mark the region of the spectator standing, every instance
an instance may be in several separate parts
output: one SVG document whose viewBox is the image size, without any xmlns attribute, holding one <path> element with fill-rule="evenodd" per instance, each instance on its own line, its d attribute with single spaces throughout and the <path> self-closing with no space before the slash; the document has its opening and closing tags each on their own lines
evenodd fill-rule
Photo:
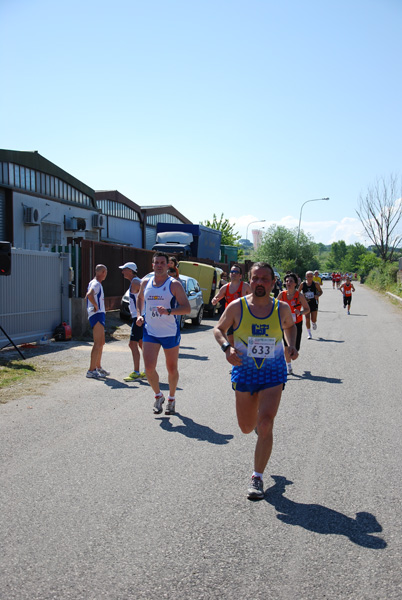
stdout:
<svg viewBox="0 0 402 600">
<path fill-rule="evenodd" d="M 93 346 L 91 351 L 90 366 L 86 374 L 86 378 L 103 379 L 111 373 L 102 368 L 101 363 L 102 353 L 105 342 L 105 312 L 104 293 L 102 283 L 106 278 L 107 274 L 107 267 L 102 264 L 98 264 L 95 269 L 95 277 L 89 283 L 86 295 L 87 305 L 87 310 L 89 321 L 93 334 Z"/>
<path fill-rule="evenodd" d="M 129 345 L 132 354 L 134 370 L 128 377 L 124 378 L 124 381 L 128 382 L 147 377 L 145 373 L 140 371 L 140 349 L 142 349 L 143 327 L 141 327 L 136 324 L 137 314 L 137 301 L 138 293 L 140 288 L 141 280 L 137 275 L 137 265 L 133 262 L 128 262 L 119 267 L 125 279 L 130 280 L 129 295 L 129 307 L 132 321 Z"/>
</svg>

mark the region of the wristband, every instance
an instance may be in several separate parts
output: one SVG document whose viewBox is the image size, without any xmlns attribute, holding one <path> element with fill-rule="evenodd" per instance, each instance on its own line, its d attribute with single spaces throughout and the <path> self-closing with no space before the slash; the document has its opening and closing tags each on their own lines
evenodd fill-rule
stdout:
<svg viewBox="0 0 402 600">
<path fill-rule="evenodd" d="M 226 350 L 231 347 L 231 344 L 228 342 L 224 342 L 221 346 L 221 350 L 226 353 Z"/>
</svg>

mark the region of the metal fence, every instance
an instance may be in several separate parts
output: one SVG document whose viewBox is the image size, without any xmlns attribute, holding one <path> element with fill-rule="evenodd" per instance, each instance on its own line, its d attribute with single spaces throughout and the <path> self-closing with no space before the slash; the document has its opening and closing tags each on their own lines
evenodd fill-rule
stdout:
<svg viewBox="0 0 402 600">
<path fill-rule="evenodd" d="M 25 343 L 39 340 L 45 336 L 52 336 L 55 327 L 63 321 L 70 322 L 68 295 L 69 261 L 69 255 L 64 253 L 51 253 L 18 249 L 12 249 L 12 266 L 11 275 L 6 277 L 0 277 L 0 325 L 15 344 Z M 0 329 L 0 348 L 9 344 L 8 339 Z"/>
</svg>

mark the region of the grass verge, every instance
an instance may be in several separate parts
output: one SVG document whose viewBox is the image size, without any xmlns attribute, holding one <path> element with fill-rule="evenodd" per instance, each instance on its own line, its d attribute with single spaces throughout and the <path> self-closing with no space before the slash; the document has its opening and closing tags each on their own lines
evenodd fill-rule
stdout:
<svg viewBox="0 0 402 600">
<path fill-rule="evenodd" d="M 18 359 L 12 360 L 5 360 L 0 357 L 0 389 L 8 388 L 11 385 L 18 383 L 22 380 L 31 375 L 36 374 L 37 370 L 34 365 Z"/>
</svg>

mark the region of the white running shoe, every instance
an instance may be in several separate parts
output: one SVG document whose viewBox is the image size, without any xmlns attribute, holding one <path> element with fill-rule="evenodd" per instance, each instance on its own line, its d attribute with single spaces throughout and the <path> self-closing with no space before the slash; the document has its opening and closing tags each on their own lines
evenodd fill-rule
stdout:
<svg viewBox="0 0 402 600">
<path fill-rule="evenodd" d="M 288 364 L 287 367 L 287 373 L 289 374 L 293 374 L 293 369 L 291 364 Z"/>
<path fill-rule="evenodd" d="M 263 482 L 261 478 L 260 477 L 256 477 L 252 476 L 251 483 L 247 491 L 247 498 L 251 500 L 260 500 L 264 498 L 264 493 Z"/>
<path fill-rule="evenodd" d="M 165 401 L 163 394 L 161 396 L 157 397 L 155 397 L 155 401 L 154 403 L 153 410 L 155 414 L 160 414 L 162 411 L 163 404 Z"/>
<path fill-rule="evenodd" d="M 101 367 L 96 369 L 101 376 L 104 377 L 111 375 L 109 374 L 111 373 L 105 370 Z"/>
<path fill-rule="evenodd" d="M 95 379 L 104 381 L 105 378 L 104 378 L 96 369 L 92 371 L 88 370 L 85 377 L 89 378 L 93 378 Z"/>
<path fill-rule="evenodd" d="M 175 400 L 168 400 L 167 405 L 165 410 L 165 414 L 168 415 L 175 414 Z"/>
<path fill-rule="evenodd" d="M 308 339 L 312 339 L 312 335 L 311 332 L 308 332 L 307 340 Z"/>
<path fill-rule="evenodd" d="M 313 321 L 312 326 L 313 330 L 316 330 L 317 328 L 317 323 L 314 323 Z"/>
</svg>

